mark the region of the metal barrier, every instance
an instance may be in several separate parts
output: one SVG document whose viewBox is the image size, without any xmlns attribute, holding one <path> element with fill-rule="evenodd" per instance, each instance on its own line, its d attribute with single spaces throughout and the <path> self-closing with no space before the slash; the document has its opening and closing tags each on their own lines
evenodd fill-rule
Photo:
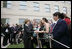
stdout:
<svg viewBox="0 0 72 49">
<path fill-rule="evenodd" d="M 47 37 L 49 38 L 40 38 L 43 39 L 49 39 L 49 45 L 51 49 L 52 47 L 52 43 L 51 42 L 52 40 L 57 43 L 67 48 L 71 48 L 70 47 L 56 40 L 51 37 L 51 36 L 51 35 Z M 39 45 L 40 48 L 42 48 L 42 45 Z M 38 36 L 38 40 L 41 40 L 39 38 Z M 41 44 L 41 43 L 40 42 L 40 44 Z"/>
<path fill-rule="evenodd" d="M 67 48 L 71 48 L 70 47 L 54 39 L 50 37 L 48 38 L 59 44 Z"/>
</svg>

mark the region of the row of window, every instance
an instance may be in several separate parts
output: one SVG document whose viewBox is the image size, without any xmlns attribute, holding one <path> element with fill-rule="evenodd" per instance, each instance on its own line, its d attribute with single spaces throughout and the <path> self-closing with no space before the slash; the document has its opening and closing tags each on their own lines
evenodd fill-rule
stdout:
<svg viewBox="0 0 72 49">
<path fill-rule="evenodd" d="M 66 2 L 70 4 L 71 4 L 71 1 L 62 1 L 60 2 L 66 3 Z"/>
<path fill-rule="evenodd" d="M 27 1 L 20 1 L 20 9 L 22 10 L 26 10 L 27 8 Z M 11 8 L 12 2 L 10 1 L 3 1 L 3 7 L 6 8 Z M 33 2 L 34 11 L 40 11 L 40 4 L 37 2 Z M 50 4 L 45 4 L 45 11 L 50 13 Z M 56 4 L 54 10 L 55 8 L 55 12 L 58 12 L 59 10 L 59 6 L 57 5 Z M 63 7 L 63 12 L 66 13 L 67 13 L 67 8 L 65 7 Z"/>
<path fill-rule="evenodd" d="M 10 19 L 8 18 L 2 18 L 1 20 L 3 23 L 4 24 L 10 23 Z M 19 24 L 22 24 L 23 26 L 25 19 L 21 18 L 23 19 L 19 19 Z M 39 23 L 40 21 L 40 19 L 34 19 Z"/>
</svg>

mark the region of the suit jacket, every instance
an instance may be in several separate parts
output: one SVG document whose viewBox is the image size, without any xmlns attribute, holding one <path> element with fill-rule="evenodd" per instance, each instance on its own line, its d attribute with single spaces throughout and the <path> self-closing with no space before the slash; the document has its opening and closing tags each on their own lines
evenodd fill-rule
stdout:
<svg viewBox="0 0 72 49">
<path fill-rule="evenodd" d="M 23 35 L 24 39 L 30 38 L 28 39 L 32 38 L 31 37 L 34 32 L 35 31 L 33 31 L 28 27 L 30 26 L 26 26 L 24 23 L 24 35 L 23 33 L 24 37 Z"/>
<path fill-rule="evenodd" d="M 4 35 L 10 34 L 11 32 L 11 28 L 9 27 L 4 27 L 4 31 Z M 6 29 L 8 29 L 8 32 L 6 32 L 5 33 Z"/>
<path fill-rule="evenodd" d="M 70 35 L 68 31 L 68 27 L 65 21 L 61 19 L 59 19 L 53 30 L 53 35 L 54 39 L 64 44 L 69 46 L 70 44 Z M 63 46 L 59 45 L 59 44 L 54 42 L 53 44 L 55 46 L 53 47 L 62 48 L 60 47 L 65 48 Z"/>
<path fill-rule="evenodd" d="M 14 29 L 15 31 L 14 27 L 11 27 L 11 33 L 14 33 Z"/>
</svg>

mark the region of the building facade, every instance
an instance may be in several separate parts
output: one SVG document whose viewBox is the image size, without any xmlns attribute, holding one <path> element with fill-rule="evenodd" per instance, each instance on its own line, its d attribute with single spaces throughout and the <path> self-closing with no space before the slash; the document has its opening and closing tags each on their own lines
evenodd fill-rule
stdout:
<svg viewBox="0 0 72 49">
<path fill-rule="evenodd" d="M 44 17 L 48 19 L 52 19 L 53 17 L 53 13 L 58 11 L 61 12 L 66 13 L 68 17 L 72 18 L 71 17 L 71 1 L 1 1 L 1 22 L 4 23 L 9 23 L 10 25 L 18 23 L 16 24 L 23 24 L 24 20 L 27 18 L 31 20 L 36 19 L 38 21 L 42 18 Z"/>
</svg>

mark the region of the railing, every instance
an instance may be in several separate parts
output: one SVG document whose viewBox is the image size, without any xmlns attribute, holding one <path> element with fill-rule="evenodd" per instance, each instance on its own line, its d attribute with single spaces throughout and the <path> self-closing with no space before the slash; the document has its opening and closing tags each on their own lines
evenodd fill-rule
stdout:
<svg viewBox="0 0 72 49">
<path fill-rule="evenodd" d="M 52 40 L 57 43 L 67 48 L 71 48 L 70 47 L 54 39 L 50 37 L 49 38 L 50 43 L 51 41 Z M 50 49 L 51 47 L 51 42 L 50 44 Z"/>
<path fill-rule="evenodd" d="M 56 40 L 51 37 L 51 36 L 51 35 L 47 37 L 49 38 L 40 38 L 43 39 L 49 39 L 49 47 L 52 48 L 52 42 L 50 41 L 53 41 L 67 48 L 71 48 L 70 47 Z M 42 48 L 42 45 L 40 39 L 38 37 L 38 42 L 39 48 Z M 40 43 L 39 44 L 39 42 L 40 42 Z"/>
</svg>

